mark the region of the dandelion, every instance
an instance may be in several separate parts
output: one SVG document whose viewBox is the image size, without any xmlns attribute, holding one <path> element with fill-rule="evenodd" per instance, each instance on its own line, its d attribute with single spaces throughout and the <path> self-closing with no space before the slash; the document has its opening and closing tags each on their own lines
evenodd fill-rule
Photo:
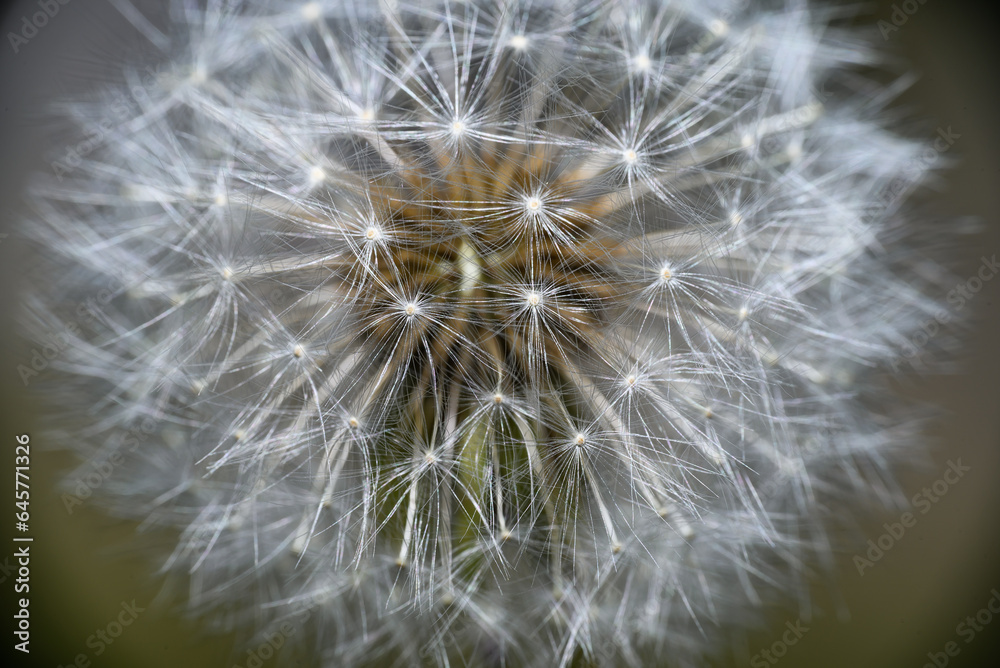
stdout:
<svg viewBox="0 0 1000 668">
<path fill-rule="evenodd" d="M 919 184 L 918 145 L 890 134 L 878 116 L 884 101 L 855 100 L 846 72 L 875 56 L 803 4 L 648 0 L 303 2 L 170 2 L 171 38 L 153 35 L 166 52 L 131 116 L 74 166 L 38 183 L 30 232 L 55 259 L 29 302 L 36 333 L 73 324 L 72 343 L 55 362 L 66 403 L 80 408 L 65 434 L 84 457 L 121 451 L 125 460 L 97 495 L 110 512 L 176 532 L 162 570 L 186 581 L 190 610 L 227 626 L 266 631 L 289 621 L 323 665 L 646 665 L 654 658 L 695 666 L 733 631 L 755 624 L 764 603 L 805 594 L 810 565 L 829 561 L 828 519 L 865 494 L 891 499 L 891 472 L 907 425 L 872 409 L 877 369 L 930 308 L 887 189 Z M 103 98 L 71 108 L 82 128 L 100 118 L 108 103 Z M 81 320 L 77 306 L 110 284 L 110 296 L 93 316 Z M 152 426 L 137 448 L 115 437 L 139 420 Z M 821 102 L 814 93 L 821 85 L 844 93 Z"/>
</svg>

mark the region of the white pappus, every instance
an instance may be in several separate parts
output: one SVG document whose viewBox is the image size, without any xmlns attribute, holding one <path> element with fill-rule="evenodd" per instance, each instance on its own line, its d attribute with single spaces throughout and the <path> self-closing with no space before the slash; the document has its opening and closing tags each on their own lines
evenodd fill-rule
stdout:
<svg viewBox="0 0 1000 668">
<path fill-rule="evenodd" d="M 58 333 L 63 343 L 46 378 L 73 412 L 55 426 L 85 460 L 121 454 L 121 461 L 93 495 L 110 512 L 175 532 L 176 547 L 160 565 L 185 583 L 190 610 L 227 628 L 249 629 L 258 640 L 285 623 L 316 665 L 697 665 L 774 602 L 797 598 L 805 609 L 810 572 L 831 562 L 831 520 L 857 504 L 893 501 L 893 466 L 914 453 L 913 426 L 875 381 L 908 334 L 936 308 L 926 295 L 933 268 L 913 250 L 902 205 L 927 174 L 919 145 L 886 129 L 884 95 L 858 85 L 858 71 L 879 57 L 832 12 L 797 0 L 765 2 L 686 0 L 386 0 L 379 2 L 171 1 L 160 28 L 129 12 L 157 55 L 125 69 L 123 87 L 65 107 L 82 132 L 100 125 L 101 137 L 35 182 L 28 232 L 52 259 L 45 278 L 27 296 L 33 341 Z M 141 443 L 120 438 L 141 423 Z"/>
</svg>

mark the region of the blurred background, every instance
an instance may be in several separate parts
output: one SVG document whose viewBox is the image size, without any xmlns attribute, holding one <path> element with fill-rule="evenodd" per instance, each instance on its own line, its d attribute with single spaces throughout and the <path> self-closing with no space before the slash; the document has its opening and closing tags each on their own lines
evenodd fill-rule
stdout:
<svg viewBox="0 0 1000 668">
<path fill-rule="evenodd" d="M 804 624 L 808 631 L 772 663 L 759 653 L 780 641 L 786 622 L 796 623 L 798 612 L 771 615 L 761 632 L 735 642 L 735 649 L 721 658 L 717 666 L 747 666 L 895 668 L 929 666 L 964 668 L 1000 665 L 1000 613 L 971 637 L 957 625 L 984 609 L 1000 586 L 1000 280 L 987 282 L 962 312 L 974 314 L 974 323 L 954 374 L 896 379 L 902 393 L 941 405 L 945 414 L 929 428 L 935 462 L 929 471 L 908 475 L 901 485 L 910 497 L 934 482 L 957 457 L 971 469 L 877 562 L 860 576 L 848 553 L 835 575 L 816 584 L 820 615 Z M 195 623 L 183 621 L 166 606 L 152 606 L 159 585 L 149 572 L 147 556 L 130 550 L 127 539 L 134 527 L 122 526 L 81 506 L 68 514 L 53 486 L 73 462 L 35 437 L 31 451 L 31 655 L 14 655 L 14 666 L 70 666 L 81 652 L 96 666 L 218 668 L 246 661 L 231 652 L 232 638 L 206 637 Z M 27 174 L 46 167 L 39 149 L 54 145 L 61 129 L 42 114 L 47 102 L 115 79 L 114 63 L 143 43 L 108 0 L 60 0 L 58 14 L 15 53 L 9 34 L 21 31 L 22 18 L 38 11 L 37 0 L 7 3 L 0 12 L 0 153 L 5 159 L 0 166 L 0 435 L 5 461 L 0 462 L 0 500 L 12 500 L 15 435 L 36 433 L 38 420 L 15 368 L 31 356 L 13 333 L 19 276 L 33 260 L 9 228 L 21 209 L 20 192 Z M 956 268 L 958 276 L 973 277 L 984 257 L 1000 253 L 1000 76 L 993 3 L 952 0 L 877 1 L 864 4 L 857 24 L 894 58 L 897 72 L 905 61 L 920 78 L 898 101 L 912 121 L 905 131 L 932 143 L 940 126 L 960 135 L 947 156 L 957 162 L 930 202 L 931 212 L 978 216 L 983 231 L 964 240 Z M 10 518 L 0 521 L 0 613 L 5 654 L 12 645 L 14 566 Z M 91 635 L 107 626 L 132 599 L 146 611 L 97 657 Z M 862 540 L 883 534 L 882 522 L 898 521 L 899 512 L 865 522 Z M 949 641 L 959 650 L 955 657 L 946 654 Z"/>
</svg>

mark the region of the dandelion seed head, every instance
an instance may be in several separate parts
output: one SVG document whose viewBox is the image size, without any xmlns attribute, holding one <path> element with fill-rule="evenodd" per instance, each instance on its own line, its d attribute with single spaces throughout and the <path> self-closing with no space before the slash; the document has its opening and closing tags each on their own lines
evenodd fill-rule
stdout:
<svg viewBox="0 0 1000 668">
<path fill-rule="evenodd" d="M 884 500 L 901 439 L 870 376 L 932 309 L 925 258 L 913 264 L 899 207 L 878 206 L 901 174 L 917 187 L 929 165 L 914 163 L 915 143 L 891 135 L 875 101 L 815 99 L 814 89 L 874 57 L 846 51 L 819 11 L 753 2 L 728 22 L 688 0 L 528 2 L 405 0 L 377 4 L 264 1 L 196 4 L 170 0 L 177 37 L 144 104 L 121 127 L 122 136 L 82 157 L 71 178 L 42 180 L 31 196 L 37 213 L 27 233 L 54 256 L 29 298 L 33 332 L 66 331 L 86 297 L 101 295 L 102 314 L 73 333 L 52 377 L 86 433 L 66 443 L 84 454 L 101 451 L 139 415 L 153 422 L 143 446 L 122 454 L 129 466 L 95 494 L 118 514 L 175 532 L 177 547 L 163 558 L 163 571 L 183 582 L 192 612 L 259 630 L 289 617 L 292 601 L 307 606 L 309 633 L 324 660 L 338 665 L 582 665 L 606 650 L 607 664 L 650 665 L 667 652 L 680 667 L 703 665 L 734 632 L 754 626 L 761 598 L 806 598 L 809 564 L 830 562 L 826 523 L 868 491 Z M 113 109 L 110 95 L 103 111 L 79 113 L 81 134 Z"/>
</svg>

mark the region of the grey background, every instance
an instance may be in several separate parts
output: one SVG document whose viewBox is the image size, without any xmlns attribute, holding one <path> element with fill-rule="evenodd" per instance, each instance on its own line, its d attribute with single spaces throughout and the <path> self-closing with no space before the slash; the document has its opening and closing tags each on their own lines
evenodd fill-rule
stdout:
<svg viewBox="0 0 1000 668">
<path fill-rule="evenodd" d="M 947 412 L 929 431 L 937 443 L 932 473 L 908 475 L 902 486 L 912 495 L 939 476 L 949 459 L 959 458 L 973 469 L 872 568 L 860 578 L 846 554 L 834 581 L 819 580 L 816 597 L 826 614 L 808 623 L 809 631 L 777 664 L 789 667 L 920 668 L 950 640 L 958 641 L 962 652 L 947 664 L 958 668 L 991 665 L 1000 654 L 1000 615 L 968 646 L 955 633 L 955 625 L 984 606 L 992 588 L 1000 589 L 1000 325 L 1000 279 L 989 282 L 965 310 L 976 317 L 956 374 L 898 380 L 902 392 L 941 404 Z M 914 122 L 906 131 L 932 142 L 935 128 L 949 126 L 961 136 L 948 156 L 960 159 L 933 200 L 936 211 L 977 215 L 985 230 L 965 243 L 955 268 L 959 276 L 973 276 L 982 256 L 1000 252 L 1000 96 L 992 3 L 928 0 L 884 42 L 874 26 L 891 16 L 893 2 L 871 2 L 857 24 L 872 31 L 877 43 L 909 62 L 921 78 L 901 99 Z M 157 592 L 156 582 L 147 576 L 145 555 L 129 551 L 123 539 L 132 530 L 84 509 L 68 516 L 51 487 L 68 462 L 64 455 L 46 451 L 36 438 L 32 452 L 32 656 L 15 658 L 19 666 L 67 666 L 80 651 L 94 657 L 85 639 L 114 618 L 123 600 L 146 605 Z M 112 80 L 115 70 L 109 64 L 143 43 L 105 0 L 72 0 L 15 56 L 5 35 L 37 9 L 35 1 L 15 2 L 6 10 L 0 35 L 0 230 L 6 231 L 18 211 L 20 190 L 26 174 L 46 167 L 39 154 L 40 145 L 58 145 L 59 127 L 44 120 L 44 102 Z M 215 668 L 233 664 L 229 638 L 204 638 L 197 625 L 151 607 L 92 665 Z M 37 422 L 15 368 L 28 357 L 11 332 L 19 274 L 33 261 L 15 237 L 0 239 L 0 451 L 10 460 L 0 462 L 0 507 L 11 500 L 14 434 L 35 431 Z M 748 666 L 751 656 L 780 638 L 784 622 L 797 619 L 797 611 L 772 616 L 769 627 L 742 642 L 719 666 Z M 8 639 L 13 599 L 11 579 L 0 583 L 0 637 Z M 829 589 L 838 588 L 851 618 L 839 621 Z M 899 517 L 891 513 L 862 527 L 867 538 L 882 534 L 881 522 Z M 9 552 L 10 518 L 0 520 L 3 529 L 0 559 Z"/>
</svg>

